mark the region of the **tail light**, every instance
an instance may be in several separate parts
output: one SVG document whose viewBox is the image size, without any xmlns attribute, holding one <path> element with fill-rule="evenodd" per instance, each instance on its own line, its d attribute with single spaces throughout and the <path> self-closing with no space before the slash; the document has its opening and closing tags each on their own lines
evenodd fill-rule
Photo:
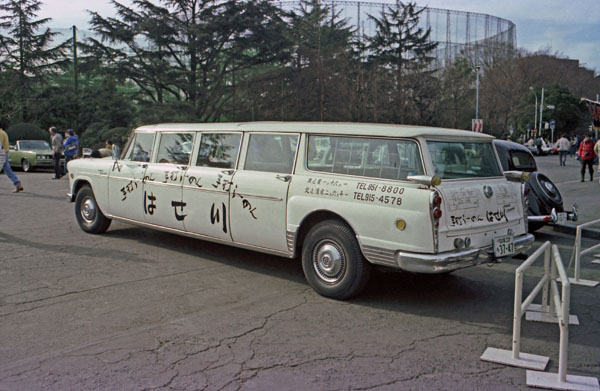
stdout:
<svg viewBox="0 0 600 391">
<path fill-rule="evenodd" d="M 523 214 L 523 220 L 524 224 L 525 232 L 528 232 L 528 221 L 527 212 L 529 208 L 529 199 L 528 195 L 530 194 L 531 190 L 527 183 L 523 183 L 522 188 L 522 192 Z"/>
<path fill-rule="evenodd" d="M 430 203 L 434 220 L 439 220 L 442 216 L 442 211 L 441 207 L 442 201 L 442 197 L 437 192 L 433 192 L 431 195 L 430 199 Z M 438 221 L 434 221 L 435 224 Z"/>
<path fill-rule="evenodd" d="M 435 191 L 431 193 L 430 198 L 431 215 L 432 217 L 434 244 L 434 251 L 437 252 L 438 250 L 438 242 L 439 244 L 438 236 L 439 220 L 443 215 L 441 207 L 442 202 L 442 198 L 438 192 Z"/>
</svg>

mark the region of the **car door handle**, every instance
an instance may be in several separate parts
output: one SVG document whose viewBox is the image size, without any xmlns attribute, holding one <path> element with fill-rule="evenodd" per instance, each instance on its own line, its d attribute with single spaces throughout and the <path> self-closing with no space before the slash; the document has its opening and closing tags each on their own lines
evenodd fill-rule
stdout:
<svg viewBox="0 0 600 391">
<path fill-rule="evenodd" d="M 283 182 L 287 182 L 291 180 L 291 175 L 276 175 L 276 179 L 283 181 Z"/>
<path fill-rule="evenodd" d="M 182 171 L 187 169 L 187 166 L 185 165 L 179 165 L 176 167 L 180 170 L 182 170 Z"/>
<path fill-rule="evenodd" d="M 148 164 L 143 164 L 142 163 L 141 168 L 145 168 L 144 169 L 148 167 Z"/>
<path fill-rule="evenodd" d="M 221 171 L 223 174 L 231 176 L 236 171 L 232 169 L 230 170 L 223 170 Z"/>
</svg>

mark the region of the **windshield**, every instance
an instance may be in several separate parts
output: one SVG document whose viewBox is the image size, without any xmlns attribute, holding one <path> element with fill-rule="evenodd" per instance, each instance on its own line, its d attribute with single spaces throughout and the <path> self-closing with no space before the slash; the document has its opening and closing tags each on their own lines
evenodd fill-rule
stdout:
<svg viewBox="0 0 600 391">
<path fill-rule="evenodd" d="M 498 164 L 495 152 L 492 146 L 491 142 L 458 142 L 436 141 L 428 141 L 427 143 L 436 175 L 444 179 L 488 177 L 502 176 L 502 172 Z"/>
<path fill-rule="evenodd" d="M 19 149 L 23 150 L 36 149 L 50 149 L 50 147 L 47 141 L 37 140 L 30 140 L 28 141 L 19 141 L 18 146 L 19 144 Z"/>
</svg>

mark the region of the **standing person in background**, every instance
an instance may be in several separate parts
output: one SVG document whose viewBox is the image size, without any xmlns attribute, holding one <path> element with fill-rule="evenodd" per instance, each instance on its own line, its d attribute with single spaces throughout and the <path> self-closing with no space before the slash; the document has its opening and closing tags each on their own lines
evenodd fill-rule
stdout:
<svg viewBox="0 0 600 391">
<path fill-rule="evenodd" d="M 56 127 L 50 127 L 49 130 L 51 137 L 51 144 L 53 152 L 53 160 L 55 175 L 52 179 L 60 179 L 64 174 L 60 162 L 64 148 L 63 143 L 63 136 L 59 133 L 57 131 Z"/>
<path fill-rule="evenodd" d="M 594 149 L 594 153 L 595 151 L 596 156 L 600 157 L 600 138 L 596 143 Z M 599 163 L 598 171 L 600 177 L 600 165 Z M 600 184 L 600 180 L 599 178 L 599 182 Z"/>
<path fill-rule="evenodd" d="M 24 190 L 23 186 L 18 178 L 11 169 L 9 159 L 9 139 L 7 133 L 3 129 L 5 125 L 4 120 L 0 119 L 0 165 L 8 177 L 12 181 L 15 188 L 12 192 L 17 193 Z"/>
<path fill-rule="evenodd" d="M 579 151 L 579 158 L 580 156 L 582 166 L 581 171 L 581 182 L 584 182 L 584 180 L 586 165 L 588 168 L 591 182 L 593 179 L 593 165 L 594 159 L 596 155 L 594 151 L 594 143 L 590 135 L 586 135 L 582 142 L 580 144 Z"/>
<path fill-rule="evenodd" d="M 108 140 L 106 140 L 104 148 L 99 149 L 99 153 L 101 157 L 107 157 L 112 156 L 113 143 L 112 142 L 109 138 Z"/>
<path fill-rule="evenodd" d="M 567 153 L 569 152 L 570 146 L 571 146 L 569 140 L 565 137 L 567 136 L 563 134 L 559 139 L 557 142 L 558 151 L 559 155 L 559 161 L 561 166 L 566 166 Z"/>
<path fill-rule="evenodd" d="M 539 137 L 535 139 L 535 145 L 537 149 L 538 156 L 541 156 L 542 154 L 542 143 L 543 145 L 542 139 L 543 138 Z"/>
<path fill-rule="evenodd" d="M 575 156 L 576 148 L 576 140 L 574 136 L 571 136 L 570 141 L 571 146 L 570 147 L 569 153 L 571 157 L 573 157 Z"/>
<path fill-rule="evenodd" d="M 67 166 L 68 162 L 76 157 L 78 153 L 79 147 L 79 142 L 78 137 L 75 133 L 73 129 L 68 129 L 66 132 L 67 137 L 64 142 L 65 167 L 65 172 L 67 172 Z"/>
</svg>

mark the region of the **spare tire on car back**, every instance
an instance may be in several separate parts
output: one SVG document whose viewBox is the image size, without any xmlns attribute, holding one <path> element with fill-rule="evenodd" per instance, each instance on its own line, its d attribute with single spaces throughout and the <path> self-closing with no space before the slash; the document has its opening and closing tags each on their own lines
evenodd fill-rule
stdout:
<svg viewBox="0 0 600 391">
<path fill-rule="evenodd" d="M 539 172 L 533 172 L 528 182 L 531 191 L 528 197 L 529 199 L 529 208 L 527 212 L 528 215 L 550 215 L 550 214 L 554 208 L 558 212 L 563 212 L 564 210 L 562 197 L 556 185 L 545 175 Z M 543 222 L 529 222 L 529 232 L 533 232 L 539 229 L 546 224 Z"/>
<path fill-rule="evenodd" d="M 533 172 L 529 181 L 529 185 L 538 198 L 550 211 L 554 208 L 563 210 L 563 199 L 556 185 L 545 175 L 539 172 Z"/>
</svg>

